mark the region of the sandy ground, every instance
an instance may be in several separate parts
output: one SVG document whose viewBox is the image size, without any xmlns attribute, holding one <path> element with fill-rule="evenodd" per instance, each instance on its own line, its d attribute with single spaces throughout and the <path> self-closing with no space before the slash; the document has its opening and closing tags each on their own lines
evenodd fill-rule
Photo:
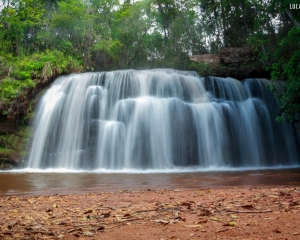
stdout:
<svg viewBox="0 0 300 240">
<path fill-rule="evenodd" d="M 287 239 L 300 239 L 300 187 L 289 187 L 285 188 L 269 187 L 256 188 L 233 188 L 186 190 L 152 190 L 131 192 L 127 190 L 113 193 L 94 193 L 70 195 L 30 196 L 8 196 L 0 198 L 0 239 L 161 239 Z"/>
</svg>

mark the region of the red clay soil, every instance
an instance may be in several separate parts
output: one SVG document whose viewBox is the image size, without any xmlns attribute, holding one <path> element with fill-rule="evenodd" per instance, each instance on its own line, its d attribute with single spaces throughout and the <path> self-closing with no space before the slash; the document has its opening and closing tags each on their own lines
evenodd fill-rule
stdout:
<svg viewBox="0 0 300 240">
<path fill-rule="evenodd" d="M 262 188 L 233 188 L 190 190 L 154 190 L 130 192 L 126 191 L 115 193 L 95 193 L 71 195 L 33 196 L 12 196 L 0 198 L 0 239 L 147 239 L 272 239 L 300 239 L 300 187 L 278 188 L 264 187 Z"/>
</svg>

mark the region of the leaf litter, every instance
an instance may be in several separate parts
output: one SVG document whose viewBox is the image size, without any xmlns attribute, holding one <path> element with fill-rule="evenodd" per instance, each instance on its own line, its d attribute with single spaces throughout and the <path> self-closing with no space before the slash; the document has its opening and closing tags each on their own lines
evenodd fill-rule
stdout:
<svg viewBox="0 0 300 240">
<path fill-rule="evenodd" d="M 299 233 L 296 228 L 300 223 L 300 194 L 297 188 L 291 187 L 287 188 L 258 188 L 254 189 L 244 188 L 189 190 L 152 190 L 132 192 L 128 191 L 109 193 L 92 193 L 72 195 L 1 197 L 0 202 L 1 209 L 0 216 L 0 239 L 81 239 L 97 237 L 103 239 L 126 239 L 122 234 L 136 235 L 151 239 L 156 235 L 160 238 L 167 239 L 181 239 L 190 237 L 207 239 L 214 238 L 216 233 L 220 237 L 247 237 L 247 234 L 255 234 L 255 238 L 261 238 L 265 235 L 291 239 L 297 239 Z M 263 226 L 268 226 L 272 222 L 272 228 Z"/>
</svg>

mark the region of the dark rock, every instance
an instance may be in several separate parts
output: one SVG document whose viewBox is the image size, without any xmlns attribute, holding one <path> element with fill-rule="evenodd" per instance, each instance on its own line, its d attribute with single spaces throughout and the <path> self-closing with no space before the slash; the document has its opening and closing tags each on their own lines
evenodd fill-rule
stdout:
<svg viewBox="0 0 300 240">
<path fill-rule="evenodd" d="M 239 48 L 224 48 L 219 50 L 219 54 L 212 54 L 194 55 L 190 56 L 190 61 L 206 64 L 208 68 L 204 68 L 203 72 L 196 68 L 192 70 L 200 71 L 198 72 L 204 76 L 232 77 L 241 80 L 245 78 L 270 78 L 270 73 L 265 70 L 255 54 L 252 48 L 248 47 L 243 47 Z"/>
<path fill-rule="evenodd" d="M 221 63 L 222 64 L 226 66 L 228 66 L 228 65 L 237 67 L 241 66 L 241 64 L 251 61 L 254 61 L 255 59 L 255 55 L 253 50 L 249 47 L 243 47 L 239 48 L 235 47 L 237 48 L 224 48 L 219 50 L 219 55 Z"/>
<path fill-rule="evenodd" d="M 205 54 L 201 55 L 194 55 L 190 56 L 190 60 L 195 62 L 199 62 L 211 64 L 216 65 L 216 66 L 220 64 L 220 56 L 217 54 Z"/>
</svg>

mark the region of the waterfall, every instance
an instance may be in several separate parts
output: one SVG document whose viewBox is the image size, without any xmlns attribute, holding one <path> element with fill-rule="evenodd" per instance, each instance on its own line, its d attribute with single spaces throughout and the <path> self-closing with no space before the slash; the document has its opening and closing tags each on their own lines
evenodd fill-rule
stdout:
<svg viewBox="0 0 300 240">
<path fill-rule="evenodd" d="M 131 70 L 78 74 L 59 77 L 41 98 L 33 125 L 33 136 L 27 161 L 30 168 L 59 168 L 92 170 L 99 169 L 116 170 L 120 169 L 155 170 L 173 169 L 185 167 L 206 168 L 239 167 L 255 167 L 299 164 L 299 137 L 289 123 L 276 123 L 275 119 L 278 111 L 278 104 L 267 87 L 270 81 L 262 79 L 246 79 L 242 82 L 231 78 L 219 78 L 215 77 L 203 78 L 194 73 L 167 69 L 141 70 Z"/>
</svg>

